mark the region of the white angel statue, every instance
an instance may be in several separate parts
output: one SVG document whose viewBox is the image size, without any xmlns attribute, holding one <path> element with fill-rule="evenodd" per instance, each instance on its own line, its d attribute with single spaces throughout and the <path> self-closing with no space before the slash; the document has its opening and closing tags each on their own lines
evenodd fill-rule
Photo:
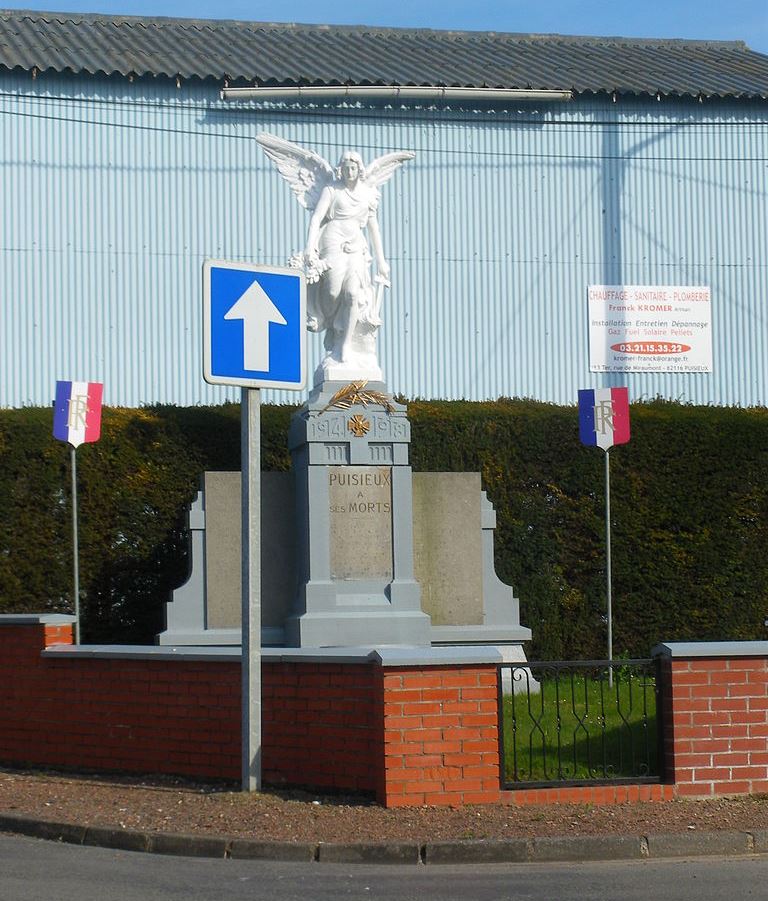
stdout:
<svg viewBox="0 0 768 901">
<path fill-rule="evenodd" d="M 379 189 L 403 163 L 414 158 L 415 154 L 409 151 L 394 152 L 379 157 L 365 167 L 359 153 L 352 151 L 343 152 L 336 170 L 319 154 L 272 135 L 262 134 L 255 138 L 292 189 L 298 200 L 311 214 L 305 249 L 291 258 L 290 265 L 304 270 L 308 284 L 308 328 L 312 331 L 325 331 L 325 355 L 315 375 L 315 382 L 354 379 L 383 380 L 375 350 L 383 289 L 390 286 L 390 270 L 384 254 L 377 216 Z M 371 277 L 371 249 L 376 263 L 376 275 Z"/>
</svg>

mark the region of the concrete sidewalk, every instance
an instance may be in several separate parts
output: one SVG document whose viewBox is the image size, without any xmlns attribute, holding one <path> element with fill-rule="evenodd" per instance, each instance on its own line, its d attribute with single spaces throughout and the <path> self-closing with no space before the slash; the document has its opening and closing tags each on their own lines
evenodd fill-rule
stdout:
<svg viewBox="0 0 768 901">
<path fill-rule="evenodd" d="M 673 833 L 669 834 L 542 837 L 526 839 L 417 842 L 344 843 L 260 841 L 222 836 L 209 836 L 140 831 L 116 827 L 86 826 L 3 813 L 0 817 L 0 831 L 67 843 L 157 854 L 197 857 L 354 864 L 461 864 L 595 861 L 768 854 L 768 830 Z"/>
</svg>

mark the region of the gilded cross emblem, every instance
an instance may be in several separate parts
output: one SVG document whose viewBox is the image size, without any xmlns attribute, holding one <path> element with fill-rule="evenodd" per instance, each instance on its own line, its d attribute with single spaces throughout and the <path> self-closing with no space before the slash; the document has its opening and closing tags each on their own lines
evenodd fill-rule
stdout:
<svg viewBox="0 0 768 901">
<path fill-rule="evenodd" d="M 370 423 L 363 415 L 357 414 L 352 416 L 348 422 L 348 429 L 353 433 L 355 437 L 362 437 L 366 435 L 370 428 Z"/>
</svg>

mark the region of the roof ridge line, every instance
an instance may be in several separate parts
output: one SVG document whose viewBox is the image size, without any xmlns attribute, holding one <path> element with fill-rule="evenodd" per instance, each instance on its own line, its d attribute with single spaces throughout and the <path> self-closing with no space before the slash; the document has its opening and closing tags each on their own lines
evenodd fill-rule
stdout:
<svg viewBox="0 0 768 901">
<path fill-rule="evenodd" d="M 123 14 L 88 12 L 75 12 L 0 8 L 0 18 L 28 18 L 46 21 L 85 21 L 89 22 L 172 25 L 183 27 L 213 28 L 218 25 L 233 26 L 249 30 L 298 31 L 332 30 L 358 33 L 417 34 L 464 37 L 476 39 L 510 39 L 520 41 L 561 41 L 571 43 L 604 43 L 662 44 L 748 47 L 745 41 L 695 38 L 639 37 L 616 35 L 601 36 L 542 32 L 514 32 L 467 29 L 439 29 L 424 27 L 407 27 L 361 24 L 278 22 L 239 19 L 191 18 L 167 16 L 143 16 Z"/>
</svg>

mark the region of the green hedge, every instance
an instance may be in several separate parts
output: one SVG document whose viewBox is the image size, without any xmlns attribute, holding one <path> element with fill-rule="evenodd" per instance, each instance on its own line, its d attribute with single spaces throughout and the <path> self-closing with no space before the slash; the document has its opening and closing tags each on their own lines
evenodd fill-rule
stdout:
<svg viewBox="0 0 768 901">
<path fill-rule="evenodd" d="M 616 654 L 645 655 L 657 640 L 765 639 L 768 604 L 768 410 L 696 407 L 658 401 L 632 406 L 632 441 L 611 451 L 614 647 Z M 534 631 L 530 654 L 541 659 L 605 657 L 604 488 L 603 452 L 579 445 L 576 409 L 522 400 L 502 400 L 492 403 L 413 401 L 408 408 L 413 430 L 412 459 L 415 470 L 481 470 L 484 486 L 497 509 L 496 556 L 498 576 L 514 586 L 521 600 L 521 619 Z M 239 465 L 239 406 L 105 409 L 101 442 L 78 449 L 82 603 L 87 641 L 148 642 L 162 627 L 163 604 L 188 571 L 183 516 L 204 469 L 236 469 Z M 0 612 L 68 611 L 71 593 L 71 526 L 68 447 L 52 439 L 50 409 L 0 410 Z M 286 434 L 292 407 L 262 408 L 262 456 L 264 469 L 288 469 Z"/>
</svg>

